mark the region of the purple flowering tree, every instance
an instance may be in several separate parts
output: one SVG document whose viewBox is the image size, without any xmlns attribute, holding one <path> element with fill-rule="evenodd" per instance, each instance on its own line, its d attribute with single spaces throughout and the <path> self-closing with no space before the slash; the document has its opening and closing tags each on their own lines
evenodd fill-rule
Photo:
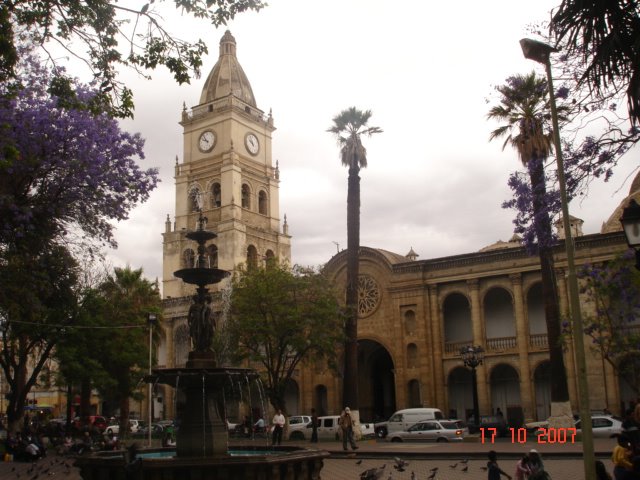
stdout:
<svg viewBox="0 0 640 480">
<path fill-rule="evenodd" d="M 38 65 L 37 59 L 30 57 L 21 66 L 18 89 L 0 83 L 0 225 L 0 246 L 7 248 L 18 248 L 22 245 L 34 246 L 32 242 L 68 240 L 73 236 L 105 242 L 115 246 L 111 221 L 126 219 L 130 210 L 137 204 L 146 200 L 158 181 L 157 169 L 142 170 L 137 161 L 144 158 L 144 140 L 138 135 L 121 131 L 117 121 L 105 114 L 98 113 L 92 101 L 97 94 L 96 90 L 84 85 L 67 85 L 65 91 L 55 95 L 49 93 L 57 87 L 50 71 Z"/>
<path fill-rule="evenodd" d="M 54 82 L 56 77 L 32 56 L 21 55 L 16 84 L 0 83 L 0 281 L 0 334 L 0 365 L 11 388 L 8 411 L 11 428 L 15 429 L 22 415 L 26 395 L 39 376 L 64 327 L 76 321 L 81 304 L 78 286 L 78 265 L 72 254 L 74 247 L 82 247 L 82 251 L 92 250 L 101 244 L 115 245 L 112 221 L 125 219 L 134 206 L 146 200 L 158 181 L 156 169 L 142 170 L 137 163 L 143 158 L 143 138 L 120 130 L 117 121 L 101 112 L 94 100 L 99 92 L 88 86 L 66 82 L 62 84 Z"/>
<path fill-rule="evenodd" d="M 551 368 L 551 404 L 566 404 L 569 400 L 568 388 L 561 341 L 560 313 L 552 250 L 552 246 L 555 240 L 552 231 L 550 211 L 554 204 L 547 192 L 544 162 L 551 153 L 553 141 L 549 118 L 548 89 L 546 80 L 533 72 L 527 75 L 515 75 L 506 79 L 505 85 L 495 87 L 500 96 L 499 103 L 490 109 L 488 118 L 506 123 L 490 133 L 490 140 L 506 136 L 503 149 L 509 144 L 515 149 L 522 163 L 527 169 L 528 179 L 522 175 L 511 176 L 510 182 L 512 189 L 517 189 L 513 205 L 518 207 L 519 215 L 516 219 L 516 230 L 524 234 L 530 253 L 536 251 L 540 259 L 541 275 Z"/>
<path fill-rule="evenodd" d="M 635 267 L 635 253 L 631 250 L 606 263 L 586 266 L 581 270 L 580 275 L 587 310 L 592 313 L 585 318 L 585 332 L 592 340 L 592 349 L 600 355 L 636 393 L 640 395 L 640 273 Z M 563 326 L 568 329 L 569 324 Z"/>
</svg>

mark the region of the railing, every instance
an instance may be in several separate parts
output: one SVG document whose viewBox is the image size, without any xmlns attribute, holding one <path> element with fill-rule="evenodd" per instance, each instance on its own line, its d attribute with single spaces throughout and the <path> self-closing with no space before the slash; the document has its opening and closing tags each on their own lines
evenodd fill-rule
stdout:
<svg viewBox="0 0 640 480">
<path fill-rule="evenodd" d="M 461 348 L 468 345 L 473 344 L 473 340 L 467 340 L 460 342 L 445 342 L 444 347 L 444 351 L 445 355 L 456 356 L 460 354 Z"/>
<path fill-rule="evenodd" d="M 486 347 L 487 351 L 494 351 L 492 352 L 501 351 L 505 351 L 515 349 L 517 345 L 516 337 L 500 337 L 496 338 L 491 338 L 486 340 Z"/>
<path fill-rule="evenodd" d="M 529 344 L 531 348 L 540 349 L 548 349 L 548 336 L 545 332 L 544 334 L 531 334 L 529 338 Z"/>
</svg>

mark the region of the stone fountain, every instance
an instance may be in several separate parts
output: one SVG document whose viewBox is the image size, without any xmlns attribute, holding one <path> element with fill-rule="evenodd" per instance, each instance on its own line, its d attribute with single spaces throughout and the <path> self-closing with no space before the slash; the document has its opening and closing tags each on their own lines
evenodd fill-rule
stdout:
<svg viewBox="0 0 640 480">
<path fill-rule="evenodd" d="M 220 283 L 230 272 L 207 266 L 205 243 L 217 237 L 216 233 L 205 229 L 206 220 L 200 208 L 197 230 L 188 232 L 185 237 L 198 243 L 195 266 L 175 271 L 174 275 L 186 283 L 196 285 L 197 289 L 188 313 L 188 324 L 193 347 L 184 368 L 154 369 L 145 381 L 164 384 L 177 388 L 184 400 L 183 408 L 179 409 L 176 420 L 178 426 L 175 449 L 149 449 L 132 452 L 107 452 L 89 457 L 80 457 L 77 461 L 83 480 L 149 480 L 188 480 L 199 479 L 216 480 L 220 479 L 303 480 L 319 479 L 323 461 L 329 454 L 325 451 L 292 447 L 271 447 L 267 445 L 259 449 L 254 446 L 229 449 L 226 422 L 224 392 L 243 382 L 260 379 L 255 370 L 245 368 L 218 366 L 211 346 L 216 324 L 215 316 L 210 306 L 211 298 L 205 286 Z"/>
</svg>

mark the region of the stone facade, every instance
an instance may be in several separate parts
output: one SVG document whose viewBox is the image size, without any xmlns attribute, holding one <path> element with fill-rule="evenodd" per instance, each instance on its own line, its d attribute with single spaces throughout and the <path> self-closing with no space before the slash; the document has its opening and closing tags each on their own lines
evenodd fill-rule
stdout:
<svg viewBox="0 0 640 480">
<path fill-rule="evenodd" d="M 513 425 L 531 419 L 546 419 L 549 414 L 549 364 L 541 285 L 539 258 L 527 255 L 517 236 L 471 253 L 420 261 L 412 248 L 406 256 L 365 246 L 360 249 L 359 362 L 360 419 L 386 418 L 397 409 L 418 406 L 438 407 L 452 417 L 467 418 L 472 408 L 470 371 L 463 366 L 459 353 L 462 345 L 481 345 L 486 351 L 484 364 L 477 369 L 480 414 L 489 414 L 499 407 Z M 186 315 L 193 289 L 172 276 L 174 271 L 190 265 L 195 247 L 185 236 L 186 230 L 195 229 L 198 196 L 210 229 L 219 235 L 209 246 L 209 262 L 219 268 L 233 270 L 241 263 L 257 263 L 271 256 L 290 261 L 290 239 L 285 218 L 281 225 L 279 209 L 279 173 L 271 158 L 271 136 L 275 129 L 272 117 L 258 109 L 249 83 L 237 60 L 235 39 L 227 32 L 220 42 L 220 56 L 204 86 L 199 105 L 183 113 L 184 142 L 183 163 L 175 163 L 176 207 L 174 223 L 167 218 L 164 235 L 164 340 L 159 353 L 159 365 L 172 367 L 184 364 L 189 347 Z M 313 406 L 320 415 L 338 414 L 341 409 L 341 375 L 317 364 L 298 370 L 287 394 L 288 414 L 308 413 Z M 575 238 L 577 266 L 607 261 L 628 248 L 614 213 L 600 234 L 582 235 L 582 220 L 571 218 Z M 586 354 L 592 408 L 619 412 L 623 403 L 631 399 L 609 366 L 590 350 Z M 555 249 L 555 271 L 562 315 L 566 316 L 569 308 L 565 254 L 561 245 Z M 572 408 L 578 410 L 575 360 L 571 340 L 567 338 L 565 358 Z M 346 252 L 340 252 L 328 261 L 326 268 L 338 287 L 343 289 L 346 279 Z M 162 417 L 171 417 L 174 410 L 171 390 L 157 392 L 164 402 Z M 215 303 L 222 309 L 224 290 L 214 288 Z M 582 299 L 583 313 L 588 314 L 591 307 Z M 637 195 L 636 181 L 629 196 Z"/>
</svg>

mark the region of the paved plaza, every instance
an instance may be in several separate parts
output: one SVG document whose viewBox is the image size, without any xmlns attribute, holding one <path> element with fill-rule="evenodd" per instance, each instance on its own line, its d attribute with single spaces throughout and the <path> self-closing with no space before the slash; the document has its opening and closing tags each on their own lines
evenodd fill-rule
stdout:
<svg viewBox="0 0 640 480">
<path fill-rule="evenodd" d="M 338 442 L 321 442 L 317 447 L 331 452 L 331 457 L 325 460 L 322 476 L 322 480 L 359 480 L 361 471 L 386 465 L 384 480 L 410 480 L 413 471 L 417 479 L 426 480 L 437 467 L 434 480 L 483 480 L 487 478 L 486 465 L 486 453 L 491 449 L 498 451 L 498 462 L 502 469 L 513 476 L 518 457 L 533 447 L 541 453 L 547 470 L 554 480 L 584 480 L 584 471 L 582 457 L 582 445 L 578 443 L 569 445 L 539 445 L 533 442 L 515 445 L 503 439 L 492 445 L 477 443 L 443 444 L 394 444 L 372 440 L 360 442 L 358 451 L 345 453 Z M 0 480 L 39 480 L 50 479 L 81 480 L 78 471 L 73 465 L 73 459 L 52 455 L 33 464 L 14 462 L 0 462 Z M 596 439 L 595 444 L 596 456 L 603 460 L 608 469 L 612 470 L 610 455 L 615 439 Z M 393 468 L 395 456 L 409 462 L 406 471 L 399 472 Z"/>
</svg>

